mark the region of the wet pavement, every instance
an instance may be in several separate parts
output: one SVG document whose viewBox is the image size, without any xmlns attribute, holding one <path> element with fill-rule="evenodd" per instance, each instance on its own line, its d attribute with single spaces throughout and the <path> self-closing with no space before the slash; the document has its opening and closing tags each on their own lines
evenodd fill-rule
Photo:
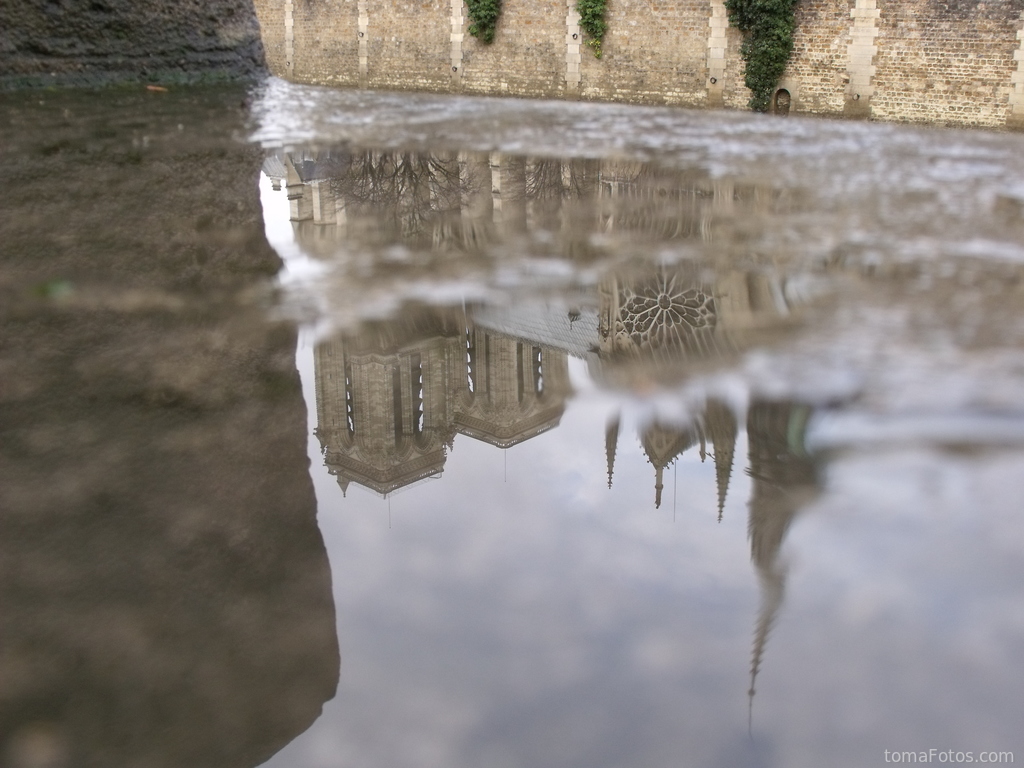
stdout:
<svg viewBox="0 0 1024 768">
<path fill-rule="evenodd" d="M 3 152 L 11 177 L 1 210 L 0 479 L 0 738 L 8 765 L 531 766 L 869 766 L 924 751 L 933 762 L 1020 760 L 1024 637 L 1024 137 L 1012 134 L 608 105 L 324 90 L 271 80 L 256 90 L 5 96 Z"/>
</svg>

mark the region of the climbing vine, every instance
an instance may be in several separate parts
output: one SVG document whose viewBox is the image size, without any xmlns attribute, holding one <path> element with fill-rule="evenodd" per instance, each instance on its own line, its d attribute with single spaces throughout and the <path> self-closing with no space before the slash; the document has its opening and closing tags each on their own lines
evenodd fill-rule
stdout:
<svg viewBox="0 0 1024 768">
<path fill-rule="evenodd" d="M 744 34 L 741 55 L 745 62 L 745 84 L 753 93 L 748 106 L 753 110 L 763 112 L 768 110 L 772 95 L 786 68 L 793 46 L 793 32 L 795 27 L 794 10 L 797 0 L 724 0 L 730 23 Z"/>
<path fill-rule="evenodd" d="M 472 22 L 468 30 L 470 34 L 480 39 L 484 43 L 489 44 L 494 41 L 496 26 L 501 10 L 501 0 L 467 0 L 469 16 Z"/>
<path fill-rule="evenodd" d="M 591 47 L 596 58 L 602 58 L 602 41 L 607 28 L 607 23 L 605 19 L 605 12 L 607 0 L 577 0 L 576 8 L 580 16 L 580 26 L 588 38 L 586 44 Z"/>
</svg>

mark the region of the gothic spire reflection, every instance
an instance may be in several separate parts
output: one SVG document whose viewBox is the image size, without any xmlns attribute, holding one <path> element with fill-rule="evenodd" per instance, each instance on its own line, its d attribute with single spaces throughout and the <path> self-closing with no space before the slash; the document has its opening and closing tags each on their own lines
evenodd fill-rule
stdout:
<svg viewBox="0 0 1024 768">
<path fill-rule="evenodd" d="M 720 400 L 712 399 L 708 403 L 705 415 L 705 424 L 713 446 L 718 504 L 718 522 L 722 521 L 732 471 L 737 433 L 737 422 L 733 411 Z"/>
<path fill-rule="evenodd" d="M 668 427 L 655 422 L 646 428 L 642 433 L 641 440 L 644 452 L 655 470 L 655 508 L 661 508 L 664 469 L 669 466 L 685 451 L 696 444 L 700 434 L 696 428 L 682 428 Z"/>
<path fill-rule="evenodd" d="M 609 490 L 612 486 L 615 457 L 617 449 L 621 415 L 617 414 L 608 422 L 606 429 L 606 437 L 605 441 L 607 469 L 607 482 Z"/>
<path fill-rule="evenodd" d="M 751 547 L 751 557 L 758 575 L 762 593 L 760 610 L 756 624 L 751 662 L 749 696 L 752 704 L 756 689 L 756 679 L 761 667 L 768 637 L 775 623 L 784 598 L 785 582 L 785 567 L 780 561 L 781 546 L 794 518 L 819 492 L 816 465 L 803 447 L 810 408 L 802 404 L 790 402 L 755 402 L 748 413 L 747 426 L 750 465 L 748 472 L 753 481 L 749 510 L 748 531 Z"/>
</svg>

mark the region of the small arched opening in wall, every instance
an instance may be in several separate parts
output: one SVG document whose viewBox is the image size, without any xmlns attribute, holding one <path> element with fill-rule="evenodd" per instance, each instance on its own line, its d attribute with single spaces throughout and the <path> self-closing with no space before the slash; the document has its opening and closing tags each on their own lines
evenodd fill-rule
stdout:
<svg viewBox="0 0 1024 768">
<path fill-rule="evenodd" d="M 785 88 L 778 88 L 775 93 L 772 102 L 772 110 L 774 114 L 785 116 L 789 114 L 791 107 L 792 98 L 789 90 Z"/>
</svg>

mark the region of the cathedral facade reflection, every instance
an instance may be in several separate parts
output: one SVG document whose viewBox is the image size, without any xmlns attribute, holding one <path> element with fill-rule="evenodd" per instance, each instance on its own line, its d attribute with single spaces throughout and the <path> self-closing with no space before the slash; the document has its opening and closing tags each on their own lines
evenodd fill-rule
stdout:
<svg viewBox="0 0 1024 768">
<path fill-rule="evenodd" d="M 344 490 L 353 481 L 383 495 L 440 473 L 457 433 L 507 449 L 557 425 L 569 396 L 568 358 L 585 359 L 591 377 L 604 388 L 635 390 L 678 382 L 764 340 L 800 310 L 787 291 L 785 277 L 771 270 L 733 267 L 711 271 L 688 262 L 653 267 L 608 270 L 595 284 L 562 294 L 561 301 L 524 299 L 508 306 L 479 305 L 458 311 L 438 308 L 413 312 L 317 347 L 318 435 L 328 466 Z M 341 150 L 271 155 L 263 168 L 276 184 L 286 186 L 298 243 L 310 253 L 324 257 L 393 242 L 416 252 L 469 253 L 527 232 L 549 231 L 562 257 L 587 258 L 594 234 L 623 233 L 641 240 L 712 240 L 718 222 L 764 213 L 783 205 L 770 190 L 638 162 L 541 158 L 490 153 L 356 152 Z M 660 506 L 664 471 L 682 452 L 699 443 L 702 457 L 713 446 L 719 489 L 719 514 L 724 508 L 737 429 L 735 417 L 724 403 L 712 401 L 704 414 L 685 430 L 653 424 L 639 438 L 655 472 L 655 507 Z M 389 270 L 386 260 L 370 259 L 351 275 L 352 281 L 373 280 L 373 270 Z M 609 484 L 616 445 L 609 427 Z"/>
<path fill-rule="evenodd" d="M 559 300 L 525 298 L 509 306 L 414 309 L 319 345 L 315 352 L 318 436 L 327 468 L 345 492 L 353 482 L 383 496 L 441 473 L 458 435 L 506 449 L 557 427 L 572 393 L 568 371 L 571 356 L 583 360 L 592 379 L 602 388 L 638 392 L 683 381 L 759 344 L 789 324 L 801 309 L 780 273 L 769 268 L 707 268 L 689 262 L 651 267 L 623 266 L 606 272 L 593 285 L 562 293 Z M 639 241 L 712 240 L 719 222 L 770 212 L 781 203 L 769 190 L 629 162 L 564 160 L 477 153 L 323 153 L 269 157 L 265 172 L 286 189 L 299 243 L 311 254 L 329 258 L 341 242 L 372 247 L 396 242 L 420 252 L 473 254 L 526 233 L 545 231 L 562 259 L 587 260 L 593 252 L 594 235 L 624 234 Z M 687 423 L 646 423 L 636 436 L 652 469 L 653 507 L 662 507 L 665 473 L 690 450 L 714 463 L 718 521 L 725 513 L 740 427 L 745 425 L 752 490 L 749 502 L 748 535 L 761 592 L 750 670 L 751 702 L 769 634 L 782 604 L 786 576 L 779 553 L 793 518 L 819 492 L 815 463 L 802 447 L 810 408 L 798 403 L 758 401 L 749 404 L 745 419 L 727 402 L 713 397 Z M 608 487 L 613 487 L 621 423 L 615 415 L 604 431 Z"/>
</svg>

